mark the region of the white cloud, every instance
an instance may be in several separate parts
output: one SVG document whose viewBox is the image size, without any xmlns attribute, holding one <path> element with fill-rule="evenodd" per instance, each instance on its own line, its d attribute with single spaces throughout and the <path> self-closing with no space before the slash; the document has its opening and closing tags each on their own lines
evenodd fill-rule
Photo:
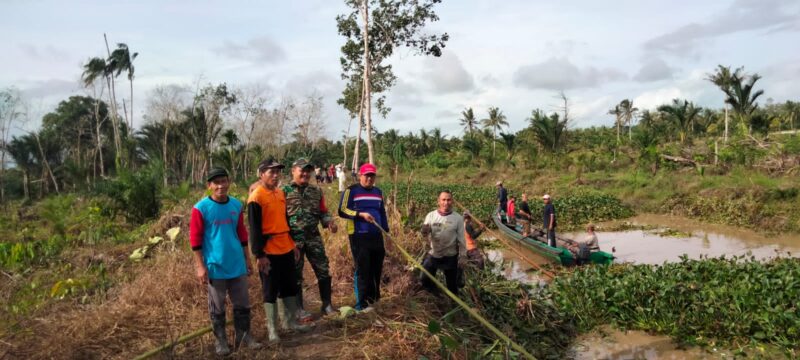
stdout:
<svg viewBox="0 0 800 360">
<path fill-rule="evenodd" d="M 647 41 L 644 45 L 645 49 L 651 51 L 661 51 L 676 55 L 692 54 L 694 50 L 700 42 L 726 35 L 744 31 L 765 30 L 769 32 L 798 30 L 800 23 L 800 7 L 798 2 L 794 0 L 737 0 L 726 10 L 713 16 L 709 21 L 702 23 L 693 23 L 682 26 L 674 30 L 655 37 Z"/>
<path fill-rule="evenodd" d="M 666 64 L 663 60 L 657 58 L 647 61 L 632 79 L 641 82 L 650 82 L 668 79 L 672 79 L 673 69 Z"/>
<path fill-rule="evenodd" d="M 234 59 L 244 59 L 258 64 L 263 63 L 276 63 L 286 59 L 286 54 L 283 48 L 269 36 L 260 36 L 249 40 L 245 43 L 241 44 L 228 40 L 224 41 L 222 45 L 211 49 L 216 53 Z"/>
<path fill-rule="evenodd" d="M 677 98 L 685 98 L 686 94 L 677 87 L 666 87 L 644 92 L 633 99 L 633 102 L 636 107 L 642 110 L 647 109 L 654 109 L 661 105 L 666 104 Z"/>
<path fill-rule="evenodd" d="M 531 89 L 542 89 L 559 91 L 580 88 L 593 87 L 610 82 L 622 80 L 626 78 L 625 74 L 615 69 L 608 68 L 604 69 L 600 69 L 590 66 L 581 69 L 566 58 L 557 58 L 553 57 L 541 63 L 523 66 L 518 69 L 513 75 L 513 81 L 516 86 Z"/>
<path fill-rule="evenodd" d="M 453 52 L 444 52 L 441 57 L 426 57 L 425 62 L 426 68 L 423 75 L 430 85 L 433 91 L 440 93 L 448 93 L 468 91 L 474 88 L 474 83 L 473 76 L 467 72 L 459 58 Z"/>
</svg>

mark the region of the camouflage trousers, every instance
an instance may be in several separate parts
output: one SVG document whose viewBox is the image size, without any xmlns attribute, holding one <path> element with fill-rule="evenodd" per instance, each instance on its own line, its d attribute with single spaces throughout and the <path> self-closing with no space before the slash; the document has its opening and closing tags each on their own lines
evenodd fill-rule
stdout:
<svg viewBox="0 0 800 360">
<path fill-rule="evenodd" d="M 308 259 L 317 278 L 318 282 L 330 281 L 329 263 L 326 254 L 324 245 L 320 233 L 314 234 L 304 234 L 307 236 L 302 236 L 302 240 L 297 241 L 298 248 L 300 252 L 300 257 L 296 264 L 296 277 L 298 286 L 302 289 L 303 279 L 303 270 L 305 263 L 305 258 Z"/>
</svg>

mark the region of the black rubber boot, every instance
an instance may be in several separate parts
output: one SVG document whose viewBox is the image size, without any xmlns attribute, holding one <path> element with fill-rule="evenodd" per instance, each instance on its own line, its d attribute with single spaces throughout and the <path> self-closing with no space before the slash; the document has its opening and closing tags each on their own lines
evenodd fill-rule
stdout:
<svg viewBox="0 0 800 360">
<path fill-rule="evenodd" d="M 331 298 L 332 294 L 331 279 L 325 279 L 318 282 L 320 296 L 322 304 L 321 307 L 321 312 L 323 316 L 331 314 L 337 311 L 332 307 L 332 303 Z"/>
<path fill-rule="evenodd" d="M 230 354 L 230 349 L 228 345 L 227 339 L 227 335 L 225 329 L 226 322 L 225 313 L 220 314 L 210 314 L 212 325 L 213 333 L 216 339 L 215 346 L 215 351 L 217 355 L 224 356 Z"/>
<path fill-rule="evenodd" d="M 251 320 L 250 313 L 250 309 L 233 309 L 234 317 L 235 339 L 234 347 L 237 349 L 243 346 L 252 349 L 259 349 L 262 345 L 254 340 L 250 331 L 251 326 L 250 325 Z"/>
</svg>

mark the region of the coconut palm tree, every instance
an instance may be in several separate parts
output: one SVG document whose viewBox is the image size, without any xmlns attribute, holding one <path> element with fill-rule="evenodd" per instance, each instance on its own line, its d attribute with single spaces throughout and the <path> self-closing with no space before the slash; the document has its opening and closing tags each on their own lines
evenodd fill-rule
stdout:
<svg viewBox="0 0 800 360">
<path fill-rule="evenodd" d="M 763 90 L 753 91 L 755 83 L 762 77 L 756 73 L 751 76 L 738 71 L 732 75 L 730 85 L 725 92 L 727 96 L 726 103 L 730 105 L 742 122 L 747 121 L 749 125 L 752 115 L 758 107 L 756 100 L 765 93 Z M 748 131 L 752 131 L 752 125 L 748 127 Z"/>
<path fill-rule="evenodd" d="M 466 134 L 472 134 L 477 125 L 477 120 L 475 116 L 472 108 L 468 108 L 461 112 L 462 117 L 459 119 L 461 127 L 463 126 Z"/>
<path fill-rule="evenodd" d="M 506 121 L 506 117 L 498 107 L 490 107 L 488 110 L 489 117 L 482 120 L 481 121 L 485 129 L 492 129 L 492 143 L 493 147 L 492 152 L 492 157 L 494 158 L 496 150 L 496 136 L 497 130 L 501 130 L 503 126 L 509 126 L 508 122 Z"/>
<path fill-rule="evenodd" d="M 529 119 L 530 125 L 536 140 L 546 152 L 555 152 L 563 146 L 563 136 L 566 131 L 567 121 L 560 119 L 558 113 L 554 113 L 548 116 L 542 111 L 538 109 L 533 111 Z"/>
<path fill-rule="evenodd" d="M 636 116 L 639 110 L 639 109 L 633 106 L 633 100 L 625 99 L 620 102 L 619 107 L 620 113 L 620 118 L 624 124 L 628 127 L 629 133 L 629 141 L 633 140 L 632 139 L 632 121 Z"/>
<path fill-rule="evenodd" d="M 623 114 L 622 110 L 619 105 L 615 105 L 615 107 L 609 110 L 607 114 L 614 115 L 615 117 L 615 123 L 617 131 L 617 143 L 621 142 L 620 141 L 620 129 L 622 121 L 622 114 Z"/>
<path fill-rule="evenodd" d="M 658 111 L 662 112 L 672 120 L 678 130 L 681 143 L 685 142 L 691 127 L 702 108 L 696 106 L 692 103 L 686 100 L 673 99 L 672 104 L 662 105 L 658 107 Z"/>
<path fill-rule="evenodd" d="M 138 53 L 131 53 L 127 45 L 123 43 L 118 43 L 116 49 L 110 54 L 108 64 L 115 77 L 119 76 L 123 71 L 127 72 L 127 76 L 130 84 L 130 116 L 128 119 L 127 111 L 125 114 L 129 128 L 133 128 L 132 124 L 133 118 L 133 88 L 134 68 L 133 61 L 138 55 Z"/>
<path fill-rule="evenodd" d="M 111 107 L 111 117 L 113 130 L 115 153 L 115 162 L 118 168 L 121 164 L 122 148 L 119 121 L 117 117 L 116 101 L 112 91 L 111 78 L 113 70 L 105 59 L 98 57 L 90 59 L 83 67 L 82 79 L 85 87 L 89 87 L 98 79 L 102 77 L 106 80 L 106 84 L 108 88 L 109 100 Z"/>
<path fill-rule="evenodd" d="M 512 159 L 517 149 L 517 136 L 514 134 L 508 133 L 504 133 L 500 133 L 501 140 L 507 151 L 507 156 L 506 160 L 509 161 Z"/>
</svg>

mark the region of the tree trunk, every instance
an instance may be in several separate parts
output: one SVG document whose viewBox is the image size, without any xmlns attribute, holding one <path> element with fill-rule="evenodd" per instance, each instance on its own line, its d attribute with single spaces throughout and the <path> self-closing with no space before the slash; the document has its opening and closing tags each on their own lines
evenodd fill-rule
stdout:
<svg viewBox="0 0 800 360">
<path fill-rule="evenodd" d="M 168 120 L 165 124 L 165 129 L 164 134 L 162 154 L 163 166 L 163 172 L 164 170 L 163 178 L 163 182 L 164 188 L 168 186 L 167 160 L 168 153 L 167 152 L 167 144 L 169 125 Z"/>
<path fill-rule="evenodd" d="M 57 194 L 60 194 L 59 187 L 56 179 L 51 169 L 41 146 L 40 138 L 39 138 L 38 134 L 33 135 L 35 136 L 37 142 L 37 146 L 41 157 L 46 170 L 49 174 L 52 181 Z"/>
<path fill-rule="evenodd" d="M 724 142 L 727 143 L 728 141 L 728 131 L 729 127 L 728 112 L 728 108 L 727 104 L 724 108 L 724 117 L 725 115 L 724 123 L 725 127 L 724 132 Z"/>
<path fill-rule="evenodd" d="M 123 165 L 122 148 L 121 137 L 119 133 L 119 119 L 117 118 L 118 112 L 115 91 L 115 80 L 112 73 L 107 76 L 108 81 L 109 80 L 109 87 L 111 100 L 112 114 L 112 122 L 114 127 L 115 141 L 116 152 L 115 157 L 115 162 L 117 167 L 121 167 Z M 111 55 L 110 48 L 108 44 L 107 36 L 104 32 L 104 38 L 109 58 Z"/>
<path fill-rule="evenodd" d="M 23 190 L 25 199 L 30 200 L 29 185 L 29 181 L 28 174 L 27 170 L 23 170 Z"/>
<path fill-rule="evenodd" d="M 97 135 L 96 139 L 97 143 L 96 144 L 98 152 L 99 158 L 99 164 L 101 177 L 105 177 L 104 166 L 103 153 L 102 149 L 101 126 L 102 122 L 99 118 L 99 106 L 100 102 L 96 100 L 95 105 L 96 134 Z"/>
<path fill-rule="evenodd" d="M 5 155 L 7 154 L 3 150 L 0 154 L 0 203 L 5 203 Z"/>
<path fill-rule="evenodd" d="M 349 121 L 347 132 L 343 140 L 343 157 L 342 166 L 345 167 L 347 163 L 347 145 L 352 124 L 352 116 Z"/>
<path fill-rule="evenodd" d="M 355 143 L 355 147 L 353 157 L 352 171 L 358 169 L 359 164 L 360 160 L 360 144 L 362 129 L 361 121 L 359 119 L 359 128 Z"/>
<path fill-rule="evenodd" d="M 130 88 L 130 120 L 129 127 L 130 131 L 133 131 L 133 123 L 132 125 L 134 115 L 133 104 L 133 78 L 131 77 L 129 78 Z"/>
<path fill-rule="evenodd" d="M 371 126 L 371 85 L 370 81 L 371 65 L 369 53 L 369 17 L 368 0 L 363 0 L 363 5 L 364 35 L 364 74 L 363 78 L 365 90 L 364 88 L 365 95 L 364 99 L 366 107 L 366 138 L 368 150 L 368 159 L 370 164 L 375 164 L 374 157 Z"/>
</svg>

